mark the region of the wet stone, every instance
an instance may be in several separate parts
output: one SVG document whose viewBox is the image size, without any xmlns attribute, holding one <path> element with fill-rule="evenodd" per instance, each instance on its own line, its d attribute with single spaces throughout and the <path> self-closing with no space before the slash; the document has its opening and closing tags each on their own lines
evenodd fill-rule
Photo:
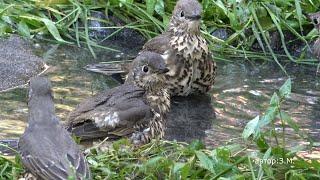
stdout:
<svg viewBox="0 0 320 180">
<path fill-rule="evenodd" d="M 28 42 L 17 36 L 11 36 L 10 38 L 4 39 L 0 39 L 0 92 L 8 90 L 17 87 L 21 86 L 27 83 L 31 77 L 35 76 L 40 73 L 45 69 L 45 64 L 42 59 L 37 56 L 33 54 L 32 50 Z"/>
<path fill-rule="evenodd" d="M 223 40 L 227 40 L 232 34 L 231 30 L 223 28 L 219 28 L 215 30 L 211 33 L 211 35 Z"/>
</svg>

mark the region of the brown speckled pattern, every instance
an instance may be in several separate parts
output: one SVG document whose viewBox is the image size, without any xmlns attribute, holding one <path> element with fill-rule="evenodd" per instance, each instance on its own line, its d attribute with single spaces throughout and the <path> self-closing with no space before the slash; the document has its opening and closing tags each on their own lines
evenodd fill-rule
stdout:
<svg viewBox="0 0 320 180">
<path fill-rule="evenodd" d="M 186 30 L 182 29 L 186 27 L 178 19 L 173 17 L 170 24 L 169 28 L 169 32 L 172 34 L 170 42 L 170 46 L 172 49 L 164 53 L 166 60 L 167 65 L 170 70 L 166 75 L 168 87 L 171 95 L 175 95 L 186 96 L 193 93 L 204 93 L 208 91 L 214 83 L 216 67 L 216 64 L 213 60 L 212 55 L 208 51 L 208 47 L 206 42 L 204 38 L 198 33 L 191 33 Z"/>
</svg>

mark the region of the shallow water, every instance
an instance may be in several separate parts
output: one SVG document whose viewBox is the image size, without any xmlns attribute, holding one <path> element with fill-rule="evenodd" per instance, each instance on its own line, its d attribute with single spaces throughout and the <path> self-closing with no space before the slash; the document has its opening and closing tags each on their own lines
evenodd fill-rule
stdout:
<svg viewBox="0 0 320 180">
<path fill-rule="evenodd" d="M 216 83 L 213 92 L 214 101 L 213 102 L 217 118 L 214 122 L 212 130 L 209 129 L 207 141 L 212 145 L 222 144 L 229 141 L 233 141 L 237 142 L 241 141 L 241 133 L 247 122 L 257 116 L 262 114 L 267 108 L 273 92 L 277 91 L 280 87 L 287 79 L 284 73 L 276 65 L 264 64 L 243 64 L 229 63 L 220 66 Z M 316 76 L 316 68 L 296 65 L 292 65 L 287 67 L 288 72 L 293 80 L 291 96 L 285 102 L 282 107 L 292 118 L 296 122 L 300 125 L 300 129 L 311 136 L 315 142 L 320 142 L 320 78 Z M 288 144 L 292 147 L 299 145 L 306 144 L 292 129 L 287 128 Z M 278 124 L 277 129 L 281 129 L 280 124 Z"/>
<path fill-rule="evenodd" d="M 197 129 L 197 131 L 205 131 L 197 134 L 206 134 L 205 141 L 207 145 L 211 146 L 222 145 L 232 142 L 241 142 L 241 133 L 247 122 L 264 111 L 267 107 L 272 94 L 285 82 L 286 77 L 282 71 L 275 65 L 256 63 L 254 64 L 246 62 L 238 61 L 234 63 L 218 63 L 218 74 L 214 88 L 210 94 L 213 98 L 212 105 L 217 118 L 211 119 L 211 128 L 207 129 Z M 118 84 L 112 78 L 94 73 L 91 73 L 83 69 L 85 65 L 96 62 L 87 50 L 71 47 L 41 44 L 35 46 L 35 52 L 46 60 L 46 63 L 52 67 L 46 73 L 52 82 L 55 98 L 55 103 L 57 115 L 64 121 L 67 117 L 68 113 L 82 100 L 89 96 L 94 94 L 102 89 L 116 86 Z M 287 67 L 289 73 L 293 79 L 293 91 L 290 98 L 286 102 L 283 107 L 293 118 L 300 125 L 302 130 L 311 135 L 316 142 L 320 142 L 320 78 L 316 76 L 316 67 L 296 66 Z M 23 132 L 26 125 L 27 111 L 27 88 L 21 88 L 0 94 L 0 139 L 19 137 Z M 124 54 L 117 52 L 104 51 L 97 54 L 100 61 L 127 59 L 135 54 L 135 50 Z M 288 129 L 289 141 L 291 146 L 306 144 L 304 140 L 300 139 L 292 130 Z"/>
</svg>

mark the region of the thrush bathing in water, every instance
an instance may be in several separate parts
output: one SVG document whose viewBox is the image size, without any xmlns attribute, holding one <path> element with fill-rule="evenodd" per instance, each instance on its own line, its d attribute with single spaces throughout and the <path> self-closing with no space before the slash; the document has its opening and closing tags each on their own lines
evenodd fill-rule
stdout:
<svg viewBox="0 0 320 180">
<path fill-rule="evenodd" d="M 23 164 L 31 173 L 34 176 L 40 179 L 47 179 L 64 180 L 70 177 L 74 177 L 77 179 L 90 179 L 90 171 L 84 156 L 70 135 L 65 129 L 64 127 L 59 124 L 59 120 L 55 114 L 51 85 L 48 79 L 41 77 L 31 78 L 30 84 L 28 108 L 29 108 L 28 125 L 24 133 L 19 140 L 18 146 L 18 150 L 21 155 Z"/>
<path fill-rule="evenodd" d="M 170 97 L 165 86 L 165 79 L 164 75 L 168 70 L 162 57 L 160 54 L 149 52 L 143 52 L 132 62 L 132 82 L 110 89 L 104 91 L 84 101 L 75 108 L 70 114 L 67 124 L 68 129 L 74 134 L 83 140 L 97 138 L 106 137 L 115 138 L 128 136 L 134 144 L 139 145 L 149 142 L 152 138 L 164 136 L 164 128 L 165 114 L 168 112 L 170 104 Z"/>
<path fill-rule="evenodd" d="M 145 44 L 141 52 L 146 51 L 150 51 L 158 53 L 162 55 L 170 71 L 166 75 L 166 81 L 167 87 L 171 96 L 176 95 L 185 96 L 194 93 L 204 93 L 208 91 L 214 83 L 216 67 L 216 65 L 212 58 L 212 54 L 209 52 L 207 43 L 201 35 L 200 28 L 201 17 L 202 9 L 200 3 L 196 0 L 179 0 L 176 5 L 173 12 L 168 29 L 162 34 L 152 39 Z M 120 67 L 114 68 L 108 68 L 113 65 L 100 64 L 96 65 L 92 65 L 87 69 L 97 72 L 101 72 L 108 75 L 108 69 L 110 69 L 114 72 L 117 68 L 121 73 L 126 71 L 128 65 L 127 63 Z M 128 73 L 127 82 L 132 80 L 132 74 Z"/>
</svg>

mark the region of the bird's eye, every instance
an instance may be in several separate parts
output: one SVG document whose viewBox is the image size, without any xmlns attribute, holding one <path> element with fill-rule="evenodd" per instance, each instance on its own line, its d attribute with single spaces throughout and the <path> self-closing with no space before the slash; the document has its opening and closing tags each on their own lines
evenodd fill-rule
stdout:
<svg viewBox="0 0 320 180">
<path fill-rule="evenodd" d="M 184 11 L 181 11 L 180 16 L 183 17 L 184 17 Z"/>
<path fill-rule="evenodd" d="M 146 73 L 150 70 L 149 69 L 147 65 L 146 65 L 142 67 L 142 71 Z"/>
</svg>

